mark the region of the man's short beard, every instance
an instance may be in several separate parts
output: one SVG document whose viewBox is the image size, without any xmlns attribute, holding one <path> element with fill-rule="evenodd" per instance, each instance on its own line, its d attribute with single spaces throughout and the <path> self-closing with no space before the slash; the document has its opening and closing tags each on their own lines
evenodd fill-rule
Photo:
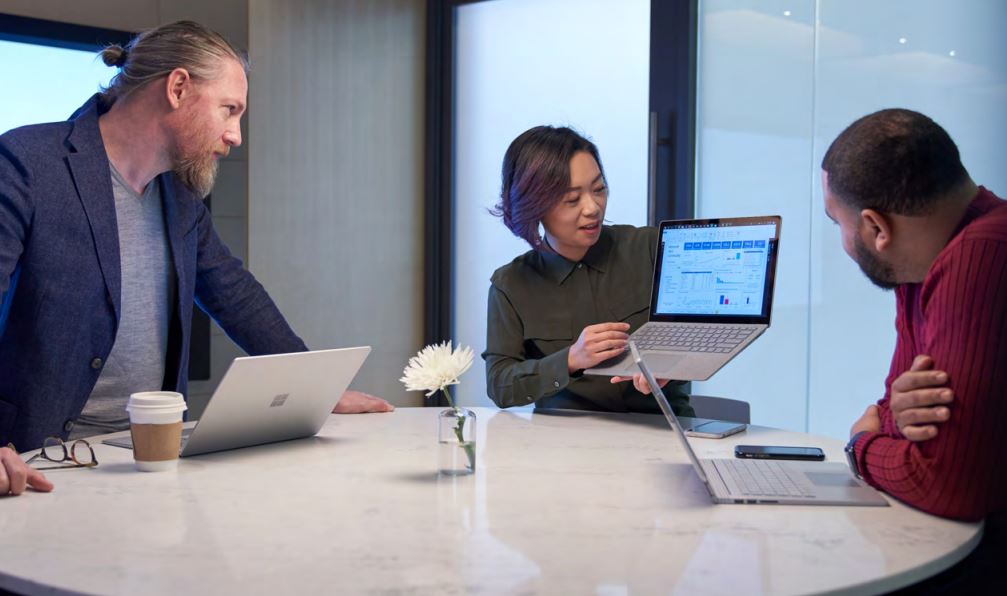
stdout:
<svg viewBox="0 0 1007 596">
<path fill-rule="evenodd" d="M 884 263 L 868 250 L 858 235 L 854 235 L 853 241 L 854 249 L 856 256 L 855 260 L 864 275 L 875 285 L 884 290 L 893 290 L 900 284 L 895 281 L 895 273 L 893 268 L 889 265 Z"/>
<path fill-rule="evenodd" d="M 208 196 L 214 185 L 218 169 L 218 162 L 213 153 L 201 155 L 197 154 L 189 156 L 178 156 L 173 161 L 173 171 L 189 189 L 202 199 Z"/>
</svg>

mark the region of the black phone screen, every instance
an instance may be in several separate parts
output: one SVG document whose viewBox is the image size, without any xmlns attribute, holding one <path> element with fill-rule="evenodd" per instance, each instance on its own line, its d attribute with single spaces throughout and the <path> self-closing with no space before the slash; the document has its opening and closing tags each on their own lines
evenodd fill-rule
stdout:
<svg viewBox="0 0 1007 596">
<path fill-rule="evenodd" d="M 741 458 L 790 459 L 813 460 L 824 460 L 824 453 L 820 448 L 810 447 L 772 446 L 739 445 L 735 447 L 735 456 Z"/>
</svg>

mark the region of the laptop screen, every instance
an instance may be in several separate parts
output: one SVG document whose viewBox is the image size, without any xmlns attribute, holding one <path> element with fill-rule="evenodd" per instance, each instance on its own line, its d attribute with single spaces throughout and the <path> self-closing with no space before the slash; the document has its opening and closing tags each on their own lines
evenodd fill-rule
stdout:
<svg viewBox="0 0 1007 596">
<path fill-rule="evenodd" d="M 667 221 L 661 224 L 651 303 L 651 319 L 660 321 L 757 323 L 769 324 L 781 221 L 777 216 L 762 217 Z"/>
</svg>

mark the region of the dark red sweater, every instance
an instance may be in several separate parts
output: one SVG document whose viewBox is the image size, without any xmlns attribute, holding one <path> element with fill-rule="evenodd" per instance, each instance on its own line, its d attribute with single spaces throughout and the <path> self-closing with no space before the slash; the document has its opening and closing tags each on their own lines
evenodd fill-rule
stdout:
<svg viewBox="0 0 1007 596">
<path fill-rule="evenodd" d="M 881 433 L 866 433 L 857 440 L 856 453 L 860 470 L 870 484 L 911 505 L 936 515 L 965 520 L 979 520 L 991 512 L 1007 508 L 1007 315 L 1007 203 L 983 187 L 969 206 L 957 232 L 938 256 L 921 284 L 904 284 L 897 288 L 897 342 L 886 384 L 885 397 L 879 401 L 882 425 Z M 950 419 L 940 425 L 937 438 L 922 442 L 911 442 L 900 434 L 889 406 L 891 385 L 898 376 L 909 369 L 915 356 L 926 353 L 934 359 L 936 369 L 947 371 L 954 394 Z"/>
</svg>

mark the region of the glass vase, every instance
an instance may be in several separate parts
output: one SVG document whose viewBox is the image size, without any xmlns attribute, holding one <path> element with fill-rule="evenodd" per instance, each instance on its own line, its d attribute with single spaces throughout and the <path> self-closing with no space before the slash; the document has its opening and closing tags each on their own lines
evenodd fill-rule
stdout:
<svg viewBox="0 0 1007 596">
<path fill-rule="evenodd" d="M 474 474 L 476 464 L 476 417 L 474 412 L 466 408 L 447 408 L 440 413 L 438 419 L 438 468 L 440 474 L 454 476 Z"/>
</svg>

